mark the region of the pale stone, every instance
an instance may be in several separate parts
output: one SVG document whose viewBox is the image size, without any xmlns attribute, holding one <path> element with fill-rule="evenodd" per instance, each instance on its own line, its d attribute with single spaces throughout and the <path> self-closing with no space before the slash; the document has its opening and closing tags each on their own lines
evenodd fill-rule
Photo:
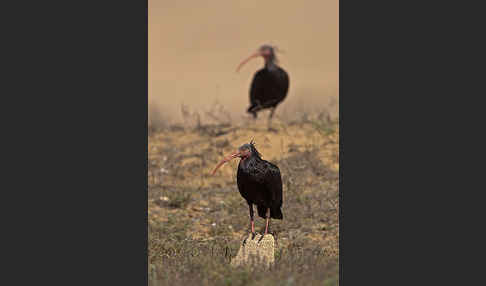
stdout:
<svg viewBox="0 0 486 286">
<path fill-rule="evenodd" d="M 269 234 L 265 235 L 261 241 L 259 241 L 262 235 L 258 234 L 252 240 L 252 234 L 249 234 L 246 240 L 246 243 L 242 242 L 239 250 L 236 256 L 232 259 L 231 264 L 233 266 L 247 265 L 254 266 L 257 264 L 261 263 L 264 265 L 269 266 L 274 263 L 275 259 L 275 240 L 273 235 Z"/>
</svg>

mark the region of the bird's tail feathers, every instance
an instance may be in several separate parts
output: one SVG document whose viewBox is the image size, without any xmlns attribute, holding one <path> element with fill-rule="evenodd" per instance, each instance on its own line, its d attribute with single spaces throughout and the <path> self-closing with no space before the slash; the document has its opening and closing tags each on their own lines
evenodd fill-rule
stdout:
<svg viewBox="0 0 486 286">
<path fill-rule="evenodd" d="M 280 207 L 273 207 L 275 208 L 270 208 L 270 218 L 275 219 L 283 219 L 283 215 Z M 267 208 L 263 206 L 257 206 L 258 215 L 263 218 L 266 218 L 266 212 Z"/>
<path fill-rule="evenodd" d="M 283 219 L 283 214 L 280 208 L 278 207 L 276 208 L 274 208 L 270 210 L 270 214 L 271 218 L 276 219 Z"/>
</svg>

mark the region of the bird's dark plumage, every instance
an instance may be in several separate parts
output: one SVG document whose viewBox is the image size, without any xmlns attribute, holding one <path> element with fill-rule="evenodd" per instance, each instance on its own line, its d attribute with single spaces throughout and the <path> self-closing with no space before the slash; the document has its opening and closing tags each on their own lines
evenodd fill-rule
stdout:
<svg viewBox="0 0 486 286">
<path fill-rule="evenodd" d="M 255 73 L 250 88 L 249 97 L 250 95 L 250 107 L 246 110 L 256 118 L 258 110 L 259 111 L 270 108 L 271 110 L 269 120 L 273 117 L 274 109 L 286 98 L 289 88 L 289 76 L 285 70 L 277 65 L 277 58 L 275 54 L 275 47 L 268 45 L 263 45 L 253 54 L 239 65 L 237 71 L 243 65 L 251 59 L 260 56 L 264 57 L 265 65 L 266 66 Z"/>
<path fill-rule="evenodd" d="M 267 161 L 262 159 L 260 154 L 255 147 L 253 140 L 249 144 L 245 144 L 239 147 L 237 151 L 223 159 L 215 168 L 212 173 L 213 174 L 225 163 L 235 158 L 240 158 L 237 173 L 237 183 L 238 189 L 243 198 L 247 201 L 249 207 L 251 227 L 252 234 L 255 235 L 254 226 L 254 214 L 253 205 L 256 205 L 259 216 L 266 219 L 266 225 L 264 234 L 261 238 L 268 233 L 269 223 L 271 218 L 276 219 L 283 219 L 283 215 L 281 210 L 283 198 L 282 193 L 282 182 L 280 170 L 277 166 Z"/>
<path fill-rule="evenodd" d="M 282 182 L 279 168 L 275 165 L 262 159 L 261 158 L 253 143 L 242 145 L 242 147 L 250 148 L 251 155 L 246 158 L 242 158 L 238 166 L 237 177 L 237 183 L 239 191 L 243 198 L 250 204 L 255 204 L 257 207 L 258 215 L 263 218 L 266 218 L 266 212 L 269 207 L 270 211 L 270 218 L 279 219 L 283 219 L 283 215 L 281 211 L 282 203 Z"/>
<path fill-rule="evenodd" d="M 250 106 L 247 111 L 257 117 L 256 112 L 269 108 L 274 108 L 284 100 L 287 95 L 289 87 L 289 77 L 285 70 L 273 64 L 272 64 L 261 69 L 255 73 L 250 89 Z"/>
</svg>

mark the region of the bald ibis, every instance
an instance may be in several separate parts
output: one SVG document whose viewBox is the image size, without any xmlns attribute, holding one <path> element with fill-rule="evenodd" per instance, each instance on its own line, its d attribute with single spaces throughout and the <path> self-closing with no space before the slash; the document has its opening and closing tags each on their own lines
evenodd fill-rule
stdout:
<svg viewBox="0 0 486 286">
<path fill-rule="evenodd" d="M 283 219 L 283 215 L 281 210 L 282 204 L 282 182 L 280 170 L 277 166 L 267 161 L 262 159 L 260 153 L 257 151 L 253 139 L 249 144 L 245 144 L 238 148 L 237 151 L 223 159 L 215 168 L 212 173 L 214 175 L 217 170 L 225 163 L 235 158 L 240 158 L 237 173 L 237 183 L 238 189 L 242 197 L 248 202 L 249 209 L 252 240 L 255 236 L 254 221 L 254 214 L 253 205 L 256 205 L 259 216 L 266 219 L 266 225 L 264 233 L 260 240 L 268 233 L 269 223 L 271 218 L 276 219 Z"/>
<path fill-rule="evenodd" d="M 265 66 L 256 72 L 252 81 L 249 94 L 250 96 L 250 106 L 247 110 L 248 113 L 252 114 L 255 119 L 257 118 L 257 112 L 265 109 L 269 109 L 271 110 L 268 121 L 269 127 L 276 108 L 286 97 L 289 87 L 289 77 L 286 71 L 277 65 L 278 61 L 274 51 L 277 49 L 269 45 L 262 45 L 257 51 L 241 62 L 237 69 L 238 72 L 243 65 L 252 59 L 261 56 L 265 62 Z"/>
</svg>

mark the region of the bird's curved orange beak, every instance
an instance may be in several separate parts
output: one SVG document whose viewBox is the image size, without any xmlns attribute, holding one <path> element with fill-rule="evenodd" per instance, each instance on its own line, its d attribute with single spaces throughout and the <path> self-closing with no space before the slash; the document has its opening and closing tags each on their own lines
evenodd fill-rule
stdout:
<svg viewBox="0 0 486 286">
<path fill-rule="evenodd" d="M 236 72 L 240 72 L 239 71 L 244 64 L 245 64 L 252 59 L 258 57 L 258 56 L 262 56 L 262 53 L 259 51 L 257 51 L 251 55 L 247 58 L 242 61 L 238 66 L 236 70 Z"/>
<path fill-rule="evenodd" d="M 241 152 L 239 151 L 237 151 L 226 157 L 220 162 L 216 165 L 215 169 L 212 171 L 211 175 L 214 175 L 217 170 L 225 163 L 230 161 L 231 160 L 240 156 L 241 154 Z"/>
</svg>

